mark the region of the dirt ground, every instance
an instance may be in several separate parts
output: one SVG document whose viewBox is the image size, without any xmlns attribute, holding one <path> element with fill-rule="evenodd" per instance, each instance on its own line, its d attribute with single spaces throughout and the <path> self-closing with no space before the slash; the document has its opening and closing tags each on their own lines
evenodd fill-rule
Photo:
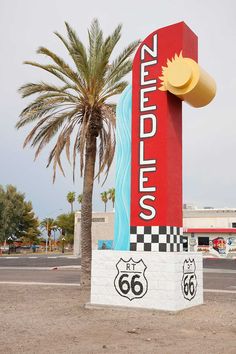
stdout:
<svg viewBox="0 0 236 354">
<path fill-rule="evenodd" d="M 236 354 L 236 294 L 216 294 L 210 293 L 205 296 L 205 304 L 201 306 L 176 313 L 139 310 L 87 309 L 83 306 L 88 300 L 88 292 L 75 287 L 52 286 L 40 286 L 0 285 L 1 304 L 0 309 L 0 353 L 8 354 L 29 353 L 69 353 L 113 353 L 159 353 L 163 354 L 182 353 L 200 354 L 219 353 Z"/>
</svg>

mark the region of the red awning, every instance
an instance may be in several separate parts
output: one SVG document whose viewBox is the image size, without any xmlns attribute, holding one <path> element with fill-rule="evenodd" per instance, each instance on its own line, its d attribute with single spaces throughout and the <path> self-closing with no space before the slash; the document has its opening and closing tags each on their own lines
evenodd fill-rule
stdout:
<svg viewBox="0 0 236 354">
<path fill-rule="evenodd" d="M 236 235 L 236 228 L 184 228 L 184 233 L 235 233 Z"/>
</svg>

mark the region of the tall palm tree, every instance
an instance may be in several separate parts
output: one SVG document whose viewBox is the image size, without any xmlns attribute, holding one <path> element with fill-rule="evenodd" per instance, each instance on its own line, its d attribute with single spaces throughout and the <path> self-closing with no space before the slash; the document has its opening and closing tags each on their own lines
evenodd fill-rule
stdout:
<svg viewBox="0 0 236 354">
<path fill-rule="evenodd" d="M 71 213 L 73 213 L 73 204 L 75 201 L 75 192 L 69 192 L 67 195 L 67 200 L 71 207 Z"/>
<path fill-rule="evenodd" d="M 83 194 L 79 194 L 77 198 L 77 199 L 79 205 L 82 204 L 83 196 Z"/>
<path fill-rule="evenodd" d="M 105 191 L 101 193 L 101 198 L 104 203 L 105 207 L 105 209 L 104 209 L 106 213 L 106 207 L 108 200 L 108 192 Z"/>
<path fill-rule="evenodd" d="M 108 191 L 108 196 L 109 200 L 113 201 L 112 202 L 113 209 L 114 209 L 115 197 L 115 188 L 110 188 Z"/>
<path fill-rule="evenodd" d="M 80 161 L 80 171 L 83 178 L 83 199 L 81 211 L 81 250 L 82 256 L 81 285 L 90 285 L 91 262 L 91 235 L 92 213 L 92 198 L 94 179 L 104 172 L 106 178 L 113 159 L 115 148 L 115 116 L 114 109 L 115 105 L 110 102 L 112 96 L 120 94 L 129 83 L 123 79 L 131 70 L 132 66 L 131 57 L 140 41 L 135 41 L 128 45 L 115 59 L 111 61 L 111 56 L 115 47 L 121 36 L 121 24 L 117 27 L 111 35 L 104 39 L 103 33 L 96 18 L 92 23 L 88 33 L 88 48 L 86 48 L 70 25 L 66 22 L 67 38 L 56 32 L 56 36 L 61 40 L 73 62 L 73 67 L 68 65 L 61 57 L 44 47 L 40 47 L 36 53 L 46 56 L 50 61 L 49 65 L 30 61 L 24 63 L 42 69 L 58 79 L 60 83 L 52 84 L 42 81 L 23 85 L 20 89 L 23 98 L 36 94 L 37 96 L 22 112 L 16 126 L 18 129 L 34 122 L 35 126 L 25 139 L 24 146 L 29 144 L 36 149 L 35 158 L 39 155 L 44 147 L 57 136 L 56 142 L 49 155 L 48 165 L 53 164 L 53 180 L 55 180 L 57 166 L 64 173 L 61 161 L 61 154 L 65 149 L 69 161 L 71 157 L 70 146 L 73 140 L 72 157 L 73 175 L 75 179 L 75 169 L 76 157 L 79 153 Z M 98 154 L 98 170 L 95 175 L 95 163 Z"/>
</svg>

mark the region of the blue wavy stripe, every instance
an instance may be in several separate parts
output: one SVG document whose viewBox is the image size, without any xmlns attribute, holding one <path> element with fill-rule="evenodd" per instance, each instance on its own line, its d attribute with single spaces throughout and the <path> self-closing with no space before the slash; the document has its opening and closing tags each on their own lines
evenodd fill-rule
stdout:
<svg viewBox="0 0 236 354">
<path fill-rule="evenodd" d="M 121 95 L 117 108 L 116 117 L 117 115 L 116 132 L 116 175 L 115 190 L 116 194 L 115 203 L 115 219 L 114 242 L 114 250 L 130 250 L 130 191 L 131 167 L 131 123 L 132 101 L 132 86 L 128 86 Z"/>
</svg>

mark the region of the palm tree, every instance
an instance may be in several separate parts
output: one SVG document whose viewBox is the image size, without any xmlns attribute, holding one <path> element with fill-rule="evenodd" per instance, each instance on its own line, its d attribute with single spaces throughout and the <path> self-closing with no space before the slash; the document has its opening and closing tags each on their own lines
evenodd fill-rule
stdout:
<svg viewBox="0 0 236 354">
<path fill-rule="evenodd" d="M 67 195 L 67 200 L 68 202 L 71 206 L 71 213 L 73 213 L 73 204 L 75 201 L 75 192 L 69 192 Z"/>
<path fill-rule="evenodd" d="M 48 238 L 49 246 L 50 251 L 52 251 L 52 247 L 51 238 L 52 232 L 55 228 L 56 227 L 55 220 L 52 218 L 44 218 L 40 224 L 40 227 L 41 229 L 46 231 L 47 233 Z"/>
<path fill-rule="evenodd" d="M 83 195 L 84 194 L 79 194 L 77 198 L 77 200 L 80 206 L 81 203 L 82 205 Z"/>
<path fill-rule="evenodd" d="M 105 191 L 101 193 L 101 198 L 105 205 L 105 213 L 106 211 L 106 207 L 108 200 L 108 192 Z"/>
<path fill-rule="evenodd" d="M 115 105 L 110 102 L 111 97 L 121 93 L 129 83 L 122 79 L 131 71 L 132 65 L 131 57 L 140 41 L 135 41 L 130 44 L 112 61 L 110 59 L 114 49 L 121 36 L 121 24 L 117 27 L 111 35 L 104 39 L 103 33 L 96 18 L 92 23 L 88 33 L 88 48 L 86 48 L 70 25 L 66 22 L 67 38 L 58 33 L 55 33 L 64 45 L 73 63 L 73 67 L 69 66 L 61 57 L 44 47 L 40 47 L 36 53 L 46 56 L 51 61 L 48 65 L 30 61 L 24 63 L 42 69 L 58 79 L 60 83 L 52 84 L 42 81 L 23 85 L 20 89 L 23 98 L 36 94 L 37 96 L 22 112 L 16 126 L 18 129 L 35 121 L 35 125 L 24 141 L 24 146 L 29 144 L 36 149 L 35 158 L 39 155 L 42 150 L 53 138 L 57 137 L 56 142 L 50 153 L 47 166 L 53 164 L 53 180 L 55 180 L 57 166 L 64 173 L 61 161 L 61 153 L 65 150 L 68 160 L 70 160 L 70 146 L 73 141 L 72 155 L 73 177 L 75 179 L 76 155 L 80 156 L 80 172 L 83 177 L 83 198 L 81 212 L 81 250 L 82 254 L 81 285 L 90 285 L 91 261 L 92 198 L 94 179 L 104 172 L 106 178 L 113 160 L 115 148 L 115 116 L 114 109 Z M 98 170 L 95 175 L 95 163 L 98 154 Z"/>
<path fill-rule="evenodd" d="M 115 188 L 110 188 L 108 191 L 108 196 L 109 200 L 113 201 L 112 202 L 113 209 L 114 209 L 115 197 Z"/>
</svg>

